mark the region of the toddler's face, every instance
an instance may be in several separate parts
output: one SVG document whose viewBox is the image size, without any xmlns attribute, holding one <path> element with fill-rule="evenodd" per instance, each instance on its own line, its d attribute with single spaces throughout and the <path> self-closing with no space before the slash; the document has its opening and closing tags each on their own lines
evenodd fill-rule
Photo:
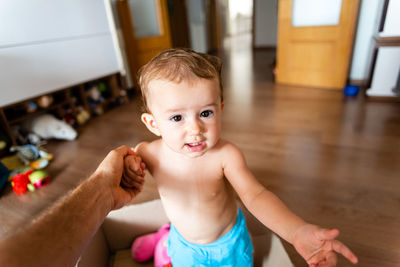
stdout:
<svg viewBox="0 0 400 267">
<path fill-rule="evenodd" d="M 219 92 L 219 84 L 217 80 L 199 79 L 189 82 L 176 83 L 163 80 L 157 80 L 149 82 L 148 104 L 153 116 L 158 133 L 169 148 L 176 152 L 184 154 L 190 157 L 197 157 L 202 155 L 216 144 L 220 138 L 222 105 Z"/>
</svg>

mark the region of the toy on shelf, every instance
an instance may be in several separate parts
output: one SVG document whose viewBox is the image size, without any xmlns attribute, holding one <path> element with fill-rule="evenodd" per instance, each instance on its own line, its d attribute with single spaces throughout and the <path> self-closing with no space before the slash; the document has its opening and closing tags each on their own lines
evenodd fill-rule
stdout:
<svg viewBox="0 0 400 267">
<path fill-rule="evenodd" d="M 32 102 L 28 102 L 30 103 L 26 103 L 26 110 L 28 113 L 32 113 L 36 111 L 37 110 L 37 106 L 36 103 Z"/>
<path fill-rule="evenodd" d="M 167 253 L 167 244 L 170 227 L 170 224 L 166 224 L 159 229 L 156 233 L 149 234 L 136 238 L 132 245 L 131 250 L 132 257 L 139 262 L 144 262 L 149 260 L 154 257 L 154 266 L 158 267 L 162 267 L 171 266 L 171 260 Z"/>
<path fill-rule="evenodd" d="M 40 188 L 46 185 L 50 182 L 50 179 L 47 173 L 41 170 L 37 171 L 31 169 L 23 173 L 19 173 L 14 175 L 12 178 L 11 184 L 13 188 L 14 193 L 20 195 L 18 194 L 23 194 L 28 190 L 32 192 L 36 190 L 38 188 Z"/>
<path fill-rule="evenodd" d="M 11 143 L 11 141 L 7 135 L 1 129 L 0 132 L 0 158 L 8 153 L 8 148 Z"/>
<path fill-rule="evenodd" d="M 104 102 L 105 101 L 97 85 L 98 84 L 91 84 L 88 86 L 90 86 L 88 90 L 87 91 L 87 100 L 89 105 L 92 110 L 93 114 L 98 115 L 100 115 L 104 113 L 103 107 L 100 104 Z"/>
<path fill-rule="evenodd" d="M 48 139 L 52 138 L 66 140 L 74 140 L 77 136 L 77 132 L 69 125 L 65 122 L 61 120 L 57 119 L 52 115 L 48 114 L 44 114 L 34 118 L 28 122 L 26 124 L 27 129 L 32 132 L 44 139 Z"/>
<path fill-rule="evenodd" d="M 43 95 L 45 96 L 41 96 L 37 101 L 37 105 L 41 108 L 46 108 L 50 106 L 53 102 L 54 101 L 53 96 L 49 95 Z"/>
<path fill-rule="evenodd" d="M 87 111 L 81 106 L 80 105 L 77 109 L 78 112 L 76 118 L 79 125 L 82 125 L 86 123 L 90 118 L 90 113 Z"/>
</svg>

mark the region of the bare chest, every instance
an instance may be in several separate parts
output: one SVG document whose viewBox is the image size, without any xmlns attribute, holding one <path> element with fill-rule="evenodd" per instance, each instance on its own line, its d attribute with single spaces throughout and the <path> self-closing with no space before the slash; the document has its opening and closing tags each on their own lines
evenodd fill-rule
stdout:
<svg viewBox="0 0 400 267">
<path fill-rule="evenodd" d="M 158 166 L 153 166 L 151 171 L 153 176 L 157 183 L 161 197 L 165 196 L 182 199 L 190 199 L 192 198 L 204 200 L 212 200 L 218 198 L 219 195 L 226 193 L 227 187 L 227 182 L 224 177 L 223 170 L 219 162 L 210 158 L 206 160 L 189 160 L 187 161 L 175 160 L 171 158 L 159 162 Z"/>
</svg>

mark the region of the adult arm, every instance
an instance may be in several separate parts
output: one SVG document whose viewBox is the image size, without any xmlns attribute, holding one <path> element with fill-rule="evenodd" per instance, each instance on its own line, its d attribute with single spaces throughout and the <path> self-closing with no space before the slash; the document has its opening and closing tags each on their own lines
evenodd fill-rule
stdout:
<svg viewBox="0 0 400 267">
<path fill-rule="evenodd" d="M 139 186 L 132 188 L 124 188 L 120 185 L 123 171 L 124 157 L 135 154 L 128 146 L 122 146 L 109 153 L 96 170 L 89 178 L 29 226 L 10 237 L 0 242 L 0 266 L 73 266 L 110 211 L 121 207 L 128 202 L 140 192 L 143 184 L 139 182 Z M 129 178 L 144 182 L 141 175 Z M 140 165 L 132 168 L 141 169 Z"/>
<path fill-rule="evenodd" d="M 299 253 L 307 262 L 311 266 L 336 266 L 336 253 L 342 254 L 353 263 L 357 263 L 357 258 L 345 245 L 334 239 L 338 236 L 339 231 L 335 229 L 330 230 L 324 229 L 306 222 L 295 214 L 274 194 L 260 184 L 247 167 L 243 154 L 237 148 L 231 144 L 227 144 L 224 149 L 223 164 L 224 174 L 238 194 L 244 204 L 253 215 L 267 227 L 294 246 Z"/>
</svg>

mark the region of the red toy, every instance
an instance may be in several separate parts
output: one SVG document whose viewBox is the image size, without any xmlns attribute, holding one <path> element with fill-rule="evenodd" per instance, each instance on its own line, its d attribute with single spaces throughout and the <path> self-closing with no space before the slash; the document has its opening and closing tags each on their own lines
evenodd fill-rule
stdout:
<svg viewBox="0 0 400 267">
<path fill-rule="evenodd" d="M 140 262 L 144 262 L 149 260 L 154 257 L 154 266 L 159 267 L 165 267 L 172 266 L 170 257 L 167 254 L 167 244 L 170 225 L 166 224 L 159 229 L 156 233 L 147 234 L 136 239 L 133 243 L 131 249 L 132 256 L 136 261 Z"/>
<path fill-rule="evenodd" d="M 28 176 L 29 174 L 33 172 L 33 170 L 31 170 L 24 173 L 17 174 L 13 177 L 12 181 L 12 185 L 14 193 L 18 195 L 20 194 L 24 194 L 27 190 L 28 189 L 28 185 L 30 182 Z"/>
<path fill-rule="evenodd" d="M 29 170 L 24 173 L 20 173 L 13 176 L 11 184 L 12 184 L 13 190 L 15 194 L 23 194 L 28 190 L 32 192 L 36 190 L 36 188 L 39 188 L 44 186 L 48 184 L 50 180 L 49 177 L 46 172 L 45 172 L 41 170 L 37 171 L 33 170 Z"/>
</svg>

